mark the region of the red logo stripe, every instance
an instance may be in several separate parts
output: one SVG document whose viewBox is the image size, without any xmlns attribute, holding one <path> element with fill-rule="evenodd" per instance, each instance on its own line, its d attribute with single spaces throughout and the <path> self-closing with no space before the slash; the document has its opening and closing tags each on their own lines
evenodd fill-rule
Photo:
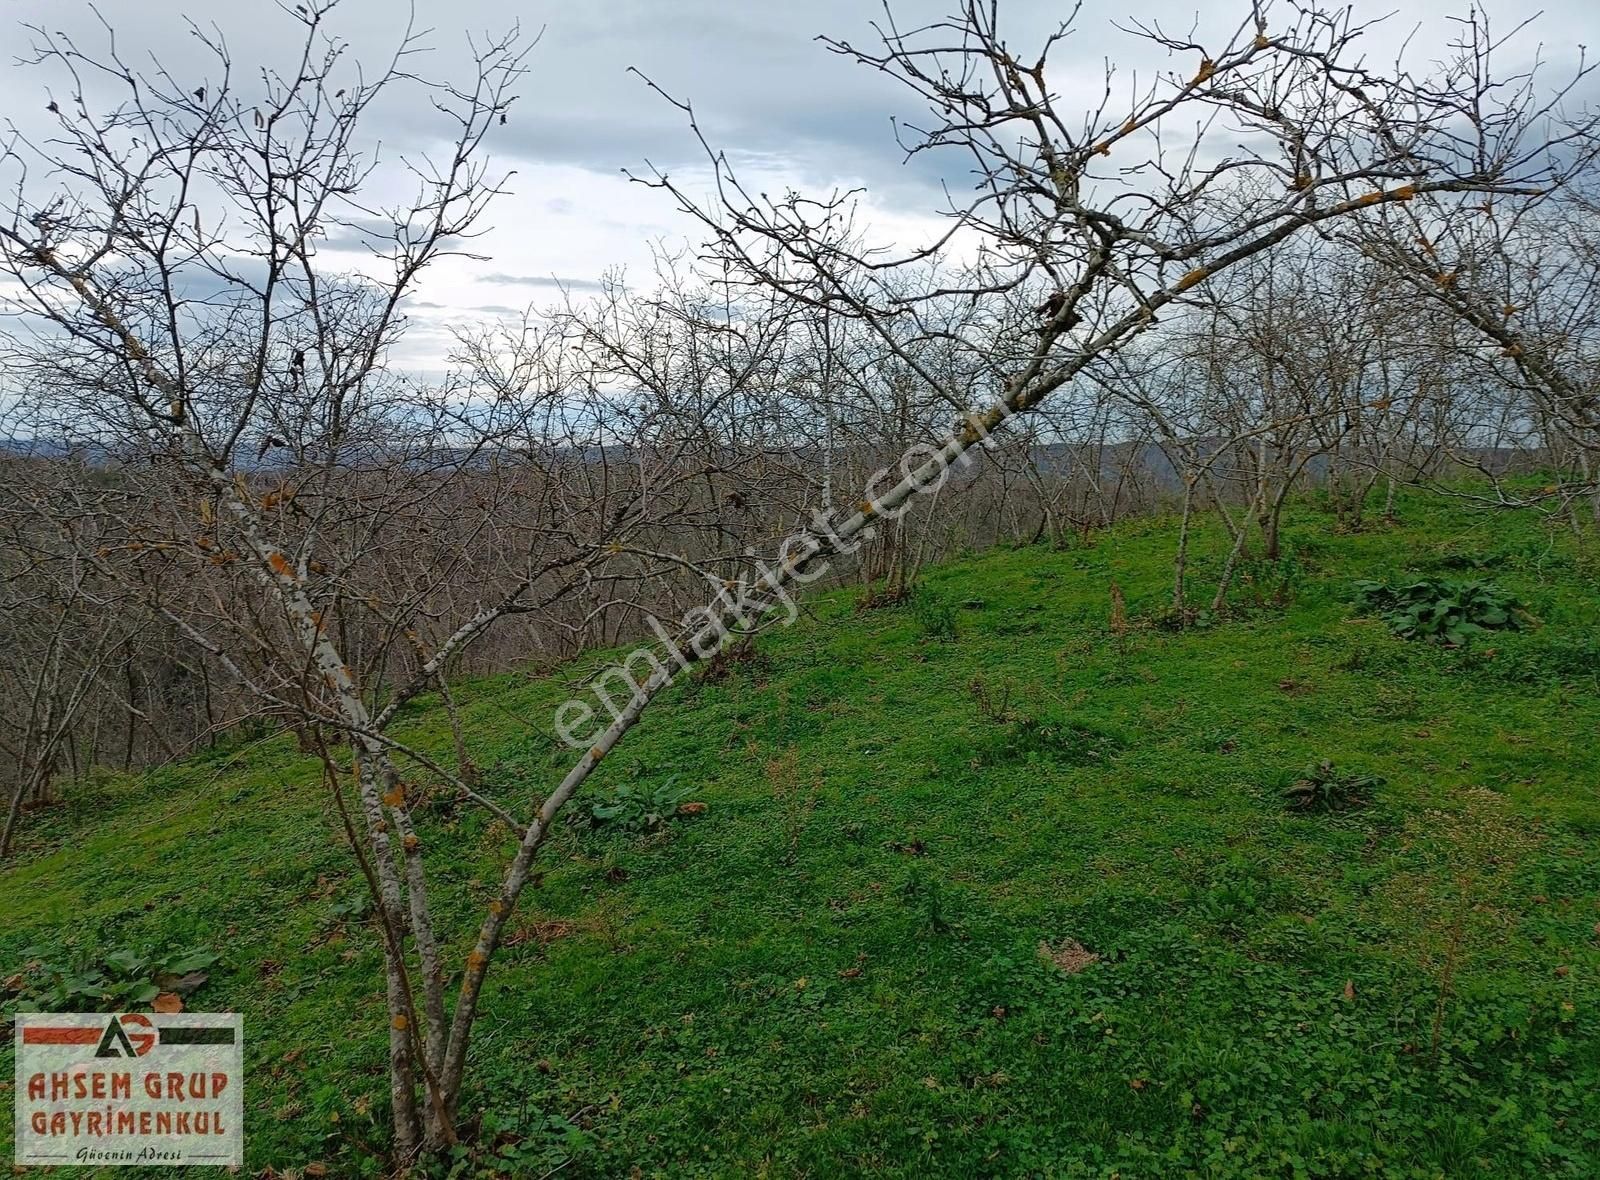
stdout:
<svg viewBox="0 0 1600 1180">
<path fill-rule="evenodd" d="M 98 1044 L 103 1030 L 90 1027 L 50 1027 L 28 1026 L 23 1029 L 23 1040 L 25 1044 Z"/>
</svg>

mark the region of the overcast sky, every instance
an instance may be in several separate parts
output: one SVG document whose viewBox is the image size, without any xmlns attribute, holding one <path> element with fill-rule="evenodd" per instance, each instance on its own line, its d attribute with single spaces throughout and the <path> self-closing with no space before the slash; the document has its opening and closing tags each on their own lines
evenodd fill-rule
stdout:
<svg viewBox="0 0 1600 1180">
<path fill-rule="evenodd" d="M 880 5 L 863 0 L 416 0 L 416 24 L 432 29 L 429 74 L 461 76 L 466 33 L 502 29 L 513 20 L 540 36 L 518 104 L 491 143 L 497 161 L 518 173 L 478 248 L 494 257 L 490 263 L 452 262 L 428 278 L 420 294 L 410 350 L 418 359 L 435 353 L 450 324 L 552 300 L 559 281 L 581 294 L 610 267 L 627 267 L 631 280 L 647 282 L 653 243 L 680 249 L 695 233 L 663 194 L 626 181 L 621 169 L 642 170 L 646 158 L 694 186 L 707 174 L 684 119 L 626 70 L 634 66 L 674 94 L 693 101 L 704 130 L 760 189 L 866 187 L 866 212 L 877 234 L 909 243 L 933 232 L 940 198 L 936 167 L 904 165 L 889 119 L 920 113 L 914 99 L 879 74 L 834 55 L 814 39 L 819 33 L 869 45 Z M 99 0 L 128 60 L 153 52 L 178 69 L 198 60 L 183 15 L 217 23 L 239 67 L 286 62 L 300 27 L 268 1 Z M 1106 58 L 1118 62 L 1120 87 L 1176 64 L 1112 25 L 1127 13 L 1220 40 L 1248 10 L 1243 4 L 1209 2 L 1201 11 L 1173 0 L 1085 1 L 1072 37 L 1055 51 L 1052 85 L 1063 96 L 1098 92 Z M 8 59 L 0 73 L 0 116 L 28 126 L 43 115 L 46 78 L 9 60 L 26 44 L 25 22 L 71 32 L 94 44 L 92 16 L 80 0 L 0 0 L 0 41 Z M 1402 41 L 1415 31 L 1410 63 L 1421 68 L 1444 48 L 1448 15 L 1466 7 L 1437 0 L 1355 0 L 1359 16 L 1393 15 L 1368 48 L 1374 64 L 1388 64 Z M 1518 46 L 1523 61 L 1542 49 L 1555 74 L 1576 60 L 1577 46 L 1600 32 L 1596 0 L 1552 0 Z M 393 48 L 407 10 L 396 0 L 343 0 L 329 24 L 364 61 L 380 62 Z M 1002 28 L 1012 45 L 1030 58 L 1041 34 L 1069 10 L 1060 0 L 1001 0 Z M 412 108 L 386 107 L 377 128 L 388 153 L 417 148 L 433 121 L 419 95 Z M 903 29 L 938 17 L 953 7 L 952 0 L 898 0 L 893 11 Z M 1513 0 L 1486 0 L 1494 26 L 1504 32 L 1534 10 Z"/>
</svg>

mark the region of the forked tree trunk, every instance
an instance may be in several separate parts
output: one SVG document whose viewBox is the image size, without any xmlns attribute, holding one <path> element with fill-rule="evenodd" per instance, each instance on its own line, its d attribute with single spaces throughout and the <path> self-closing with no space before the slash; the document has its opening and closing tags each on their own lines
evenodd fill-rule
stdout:
<svg viewBox="0 0 1600 1180">
<path fill-rule="evenodd" d="M 1172 608 L 1181 625 L 1186 609 L 1186 569 L 1195 483 L 1195 477 L 1193 471 L 1185 471 L 1183 475 L 1183 491 L 1178 542 L 1174 560 L 1174 572 Z"/>
</svg>

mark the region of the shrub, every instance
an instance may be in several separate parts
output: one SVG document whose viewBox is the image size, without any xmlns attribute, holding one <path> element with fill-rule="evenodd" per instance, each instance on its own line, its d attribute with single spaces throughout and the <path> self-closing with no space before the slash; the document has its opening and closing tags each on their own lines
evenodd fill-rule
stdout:
<svg viewBox="0 0 1600 1180">
<path fill-rule="evenodd" d="M 1467 644 L 1474 635 L 1489 631 L 1517 629 L 1530 617 L 1521 601 L 1490 582 L 1427 578 L 1400 585 L 1365 580 L 1356 584 L 1358 609 L 1381 616 L 1395 634 L 1406 639 L 1423 639 L 1457 645 Z"/>
<path fill-rule="evenodd" d="M 770 669 L 770 658 L 756 648 L 752 638 L 747 636 L 715 652 L 710 658 L 699 665 L 696 675 L 698 681 L 705 683 L 720 683 L 731 679 L 740 669 L 760 674 Z"/>
<path fill-rule="evenodd" d="M 812 767 L 807 774 L 798 750 L 791 746 L 778 757 L 769 760 L 766 767 L 766 775 L 774 800 L 778 806 L 785 838 L 785 862 L 792 864 L 798 852 L 798 846 L 811 815 L 817 805 L 822 783 L 820 771 Z"/>
<path fill-rule="evenodd" d="M 881 587 L 875 580 L 868 583 L 856 601 L 855 608 L 858 613 L 884 608 L 903 605 L 914 597 L 915 591 L 914 585 L 903 580 L 896 582 L 886 578 Z"/>
<path fill-rule="evenodd" d="M 1003 683 L 996 688 L 991 687 L 981 676 L 974 676 L 969 685 L 969 691 L 973 698 L 979 714 L 985 721 L 999 725 L 1008 725 L 1015 719 L 1011 707 L 1012 686 L 1008 683 Z"/>
</svg>

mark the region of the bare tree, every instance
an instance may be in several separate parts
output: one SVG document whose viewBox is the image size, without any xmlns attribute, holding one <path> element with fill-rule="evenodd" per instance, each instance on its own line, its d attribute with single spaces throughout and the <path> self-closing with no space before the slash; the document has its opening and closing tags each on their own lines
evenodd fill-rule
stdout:
<svg viewBox="0 0 1600 1180">
<path fill-rule="evenodd" d="M 75 727 L 107 675 L 116 650 L 129 640 L 128 620 L 118 627 L 113 618 L 97 626 L 107 612 L 95 611 L 93 570 L 71 552 L 45 546 L 11 513 L 0 515 L 9 528 L 0 562 L 0 611 L 7 621 L 8 642 L 0 653 L 0 690 L 10 704 L 0 736 L 0 752 L 8 756 L 12 769 L 0 838 L 0 858 L 10 852 L 24 807 L 42 807 L 53 800 L 53 779 L 71 754 Z"/>
<path fill-rule="evenodd" d="M 65 546 L 66 564 L 139 604 L 322 756 L 328 788 L 375 907 L 385 958 L 391 1108 L 400 1158 L 452 1143 L 486 954 L 474 947 L 449 966 L 450 940 L 429 905 L 425 783 L 485 809 L 518 834 L 530 824 L 521 802 L 485 795 L 458 724 L 452 756 L 406 743 L 394 730 L 407 702 L 436 688 L 453 713 L 448 677 L 499 624 L 516 617 L 558 655 L 610 637 L 673 605 L 673 586 L 701 586 L 747 558 L 721 528 L 728 496 L 761 494 L 781 481 L 776 373 L 787 343 L 788 313 L 717 315 L 705 292 L 670 289 L 652 300 L 621 300 L 463 335 L 444 378 L 423 382 L 388 363 L 405 329 L 405 298 L 430 265 L 469 243 L 500 183 L 481 159 L 486 136 L 507 117 L 525 53 L 515 33 L 475 47 L 476 75 L 465 88 L 423 82 L 408 67 L 420 44 L 407 32 L 387 71 L 368 77 L 344 63 L 345 46 L 325 33 L 328 4 L 298 10 L 305 48 L 290 73 L 266 73 L 258 91 L 234 86 L 228 49 L 215 40 L 205 85 L 133 72 L 111 47 L 97 56 L 39 29 L 35 63 L 64 72 L 73 92 L 55 107 L 59 132 L 40 144 L 15 137 L 3 159 L 17 174 L 0 259 L 21 288 L 5 359 L 20 388 L 7 410 L 7 435 L 73 446 L 75 458 L 43 465 L 44 477 L 7 487 L 7 508 L 25 535 Z M 438 144 L 408 163 L 414 194 L 396 206 L 371 207 L 363 196 L 375 173 L 357 127 L 385 90 L 419 86 L 442 118 Z M 335 232 L 365 240 L 370 260 L 357 274 L 327 270 L 318 245 Z M 514 857 L 492 906 L 510 906 L 526 877 L 525 861 Z M 61 712 L 46 708 L 38 728 L 53 735 Z M 37 664 L 58 697 L 59 664 Z M 457 971 L 465 981 L 452 1009 L 446 987 Z M 121 93 L 99 113 L 97 89 Z"/>
<path fill-rule="evenodd" d="M 683 631 L 673 649 L 685 666 L 714 653 L 745 618 L 892 519 L 921 491 L 941 486 L 951 466 L 1016 415 L 1033 412 L 1092 365 L 1128 346 L 1221 274 L 1271 251 L 1300 231 L 1424 195 L 1494 194 L 1509 202 L 1542 191 L 1554 167 L 1526 95 L 1502 105 L 1484 45 L 1470 44 L 1432 80 L 1380 76 L 1357 64 L 1349 13 L 1296 7 L 1286 24 L 1274 28 L 1272 9 L 1255 8 L 1227 43 L 1204 47 L 1150 28 L 1143 32 L 1158 48 L 1192 56 L 1194 72 L 1164 78 L 1119 111 L 1106 104 L 1071 123 L 1058 109 L 1046 76 L 1048 48 L 1067 32 L 1065 25 L 1031 64 L 1010 49 L 998 33 L 996 5 L 969 2 L 956 18 L 904 34 L 889 22 L 878 52 L 835 43 L 836 50 L 901 81 L 929 102 L 933 123 L 909 150 L 951 149 L 966 156 L 978 178 L 978 196 L 952 212 L 953 229 L 938 246 L 895 262 L 852 231 L 849 196 L 771 198 L 742 189 L 725 158 L 706 144 L 720 199 L 708 208 L 659 171 L 644 177 L 705 227 L 707 253 L 739 280 L 808 308 L 855 320 L 948 405 L 965 412 L 947 434 L 906 449 L 890 487 L 868 485 L 861 501 L 781 547 L 770 567 L 735 603 L 717 603 Z M 1004 374 L 992 403 L 973 411 L 973 390 L 950 385 L 918 362 L 894 327 L 906 320 L 931 333 L 923 315 L 952 296 L 990 305 L 1042 276 L 1059 295 L 1046 301 L 1043 328 L 1019 341 L 1008 317 L 978 315 L 952 334 L 957 346 L 993 356 Z M 664 663 L 637 687 L 627 708 L 593 733 L 584 752 L 525 829 L 504 891 L 482 922 L 474 955 L 487 963 L 556 814 L 674 678 Z M 983 246 L 950 284 L 908 290 L 899 273 L 956 244 L 959 234 L 975 237 Z M 1227 118 L 1255 148 L 1215 162 L 1204 135 L 1174 150 L 1168 144 L 1199 113 L 1202 127 Z M 481 990 L 481 971 L 465 981 L 455 1018 L 470 1020 Z M 1492 154 L 1459 129 L 1462 121 L 1495 131 Z"/>
<path fill-rule="evenodd" d="M 1575 499 L 1588 498 L 1592 512 L 1600 515 L 1600 351 L 1600 205 L 1586 195 L 1587 184 L 1568 183 L 1526 207 L 1487 200 L 1463 207 L 1427 202 L 1403 217 L 1387 217 L 1352 229 L 1348 236 L 1404 288 L 1410 302 L 1456 322 L 1463 331 L 1436 330 L 1438 338 L 1448 340 L 1469 372 L 1457 410 L 1474 400 L 1479 424 L 1452 441 L 1451 454 L 1459 463 L 1488 479 L 1496 504 L 1561 509 Z M 1559 478 L 1546 492 L 1511 491 L 1503 482 L 1496 452 L 1508 448 L 1539 456 Z M 1569 155 L 1568 178 L 1593 183 L 1584 173 L 1596 157 L 1595 127 L 1589 125 Z"/>
<path fill-rule="evenodd" d="M 102 577 L 138 591 L 150 566 L 181 570 L 201 587 L 178 600 L 152 594 L 145 602 L 263 701 L 350 739 L 359 807 L 349 824 L 351 842 L 377 891 L 387 966 L 392 1102 L 399 1151 L 450 1138 L 454 1094 L 444 1091 L 444 972 L 429 912 L 421 854 L 387 727 L 403 702 L 436 680 L 452 656 L 497 619 L 553 592 L 539 580 L 574 559 L 531 550 L 523 573 L 470 605 L 439 602 L 442 585 L 464 554 L 404 558 L 410 579 L 386 580 L 387 601 L 372 586 L 373 570 L 396 563 L 418 512 L 447 509 L 448 487 L 529 409 L 417 386 L 387 371 L 386 359 L 404 324 L 402 302 L 421 272 L 471 236 L 497 184 L 478 157 L 488 130 L 506 115 L 524 57 L 516 33 L 475 47 L 476 75 L 466 88 L 424 82 L 409 69 L 420 43 L 407 31 L 389 65 L 372 77 L 343 62 L 344 46 L 324 32 L 329 3 L 291 13 L 304 27 L 303 51 L 290 70 L 238 85 L 226 45 L 195 28 L 208 56 L 176 75 L 159 66 L 141 74 L 123 60 L 108 27 L 105 51 L 88 53 L 61 35 L 35 29 L 34 64 L 54 69 L 69 91 L 49 101 L 57 130 L 39 143 L 14 134 L 3 155 L 15 182 L 0 247 L 5 269 L 22 286 L 10 353 L 28 391 L 11 409 L 12 433 L 71 438 L 113 465 L 107 478 L 81 480 L 76 497 L 41 499 L 32 506 L 49 523 L 97 520 L 100 544 L 75 556 Z M 356 139 L 360 119 L 388 89 L 422 86 L 444 122 L 438 157 L 409 161 L 415 196 L 392 208 L 368 209 L 357 202 L 374 165 Z M 369 236 L 371 268 L 353 277 L 324 272 L 318 244 L 335 229 Z M 409 676 L 391 683 L 392 651 L 408 642 L 418 650 Z M 446 619 L 455 615 L 428 651 L 417 624 Z M 338 768 L 329 755 L 329 781 L 344 808 Z M 454 777 L 429 757 L 411 752 L 438 775 Z"/>
</svg>

